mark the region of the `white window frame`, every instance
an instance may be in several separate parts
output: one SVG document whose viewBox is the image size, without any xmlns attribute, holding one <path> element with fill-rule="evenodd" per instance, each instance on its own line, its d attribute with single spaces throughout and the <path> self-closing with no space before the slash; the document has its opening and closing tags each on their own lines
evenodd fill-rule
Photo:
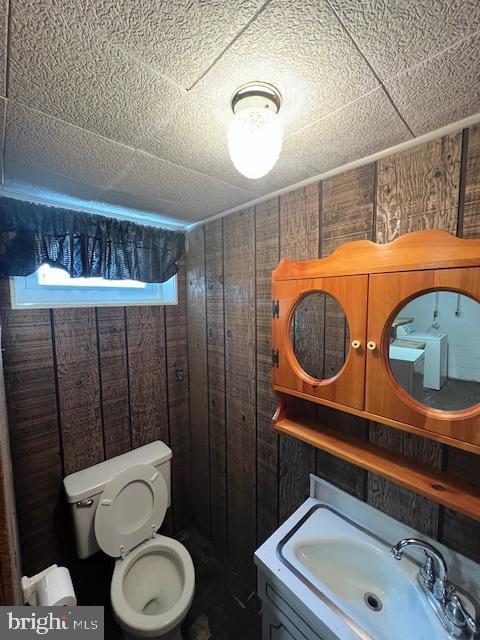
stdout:
<svg viewBox="0 0 480 640">
<path fill-rule="evenodd" d="M 101 286 L 86 286 L 83 278 L 82 286 L 75 285 L 75 279 L 71 279 L 71 283 L 59 284 L 41 284 L 38 271 L 26 277 L 15 276 L 10 278 L 11 305 L 13 309 L 65 308 L 76 307 L 133 306 L 156 306 L 174 305 L 178 304 L 177 279 L 176 275 L 164 283 L 146 283 L 141 287 L 129 285 L 121 286 L 118 281 L 104 281 Z"/>
</svg>

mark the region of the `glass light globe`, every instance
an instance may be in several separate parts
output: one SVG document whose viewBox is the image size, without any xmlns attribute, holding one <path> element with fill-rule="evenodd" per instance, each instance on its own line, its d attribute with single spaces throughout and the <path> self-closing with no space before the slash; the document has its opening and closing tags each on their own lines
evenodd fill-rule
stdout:
<svg viewBox="0 0 480 640">
<path fill-rule="evenodd" d="M 257 179 L 266 175 L 277 162 L 283 143 L 283 130 L 276 113 L 272 110 L 264 107 L 252 106 L 239 111 L 235 114 L 228 131 L 228 146 L 231 159 L 237 170 L 249 179 Z"/>
</svg>

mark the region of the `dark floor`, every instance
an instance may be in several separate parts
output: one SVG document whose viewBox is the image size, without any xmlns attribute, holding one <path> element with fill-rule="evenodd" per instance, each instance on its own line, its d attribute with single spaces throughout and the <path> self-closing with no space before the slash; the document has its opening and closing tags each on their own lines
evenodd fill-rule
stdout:
<svg viewBox="0 0 480 640">
<path fill-rule="evenodd" d="M 261 640 L 261 628 L 260 603 L 252 587 L 247 585 L 227 561 L 218 557 L 212 544 L 191 527 L 174 536 L 187 548 L 192 557 L 195 569 L 195 593 L 193 603 L 182 628 L 183 640 Z M 113 560 L 101 552 L 85 560 L 73 560 L 70 566 L 79 604 L 105 604 L 105 640 L 121 640 L 121 633 L 113 618 L 110 603 L 110 584 L 113 567 Z"/>
<path fill-rule="evenodd" d="M 454 379 L 448 379 L 440 390 L 423 389 L 423 378 L 422 374 L 415 374 L 414 378 L 413 397 L 422 403 L 428 406 L 436 409 L 449 411 L 465 409 L 471 407 L 476 404 L 480 403 L 480 382 L 469 381 Z"/>
<path fill-rule="evenodd" d="M 206 540 L 192 528 L 175 536 L 189 550 L 194 563 L 196 574 L 196 588 L 193 604 L 183 627 L 183 635 L 185 640 L 255 640 L 261 639 L 261 626 L 260 603 L 253 589 L 247 585 L 234 569 L 224 560 L 217 557 L 213 544 Z"/>
</svg>

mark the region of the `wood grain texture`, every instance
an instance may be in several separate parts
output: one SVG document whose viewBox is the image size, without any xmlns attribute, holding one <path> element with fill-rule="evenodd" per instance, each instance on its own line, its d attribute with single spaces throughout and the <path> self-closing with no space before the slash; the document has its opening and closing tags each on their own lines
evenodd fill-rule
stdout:
<svg viewBox="0 0 480 640">
<path fill-rule="evenodd" d="M 443 543 L 480 563 L 480 522 L 466 517 L 451 509 L 445 509 L 442 520 L 442 526 L 440 532 L 440 538 Z M 478 472 L 479 466 L 479 456 L 471 454 L 451 448 L 444 447 L 445 469 L 452 475 L 470 483 L 472 487 L 480 489 L 480 480 Z"/>
<path fill-rule="evenodd" d="M 279 349 L 280 356 L 278 364 L 273 371 L 274 390 L 282 391 L 289 388 L 294 396 L 299 392 L 308 395 L 310 403 L 308 406 L 312 412 L 315 408 L 311 402 L 331 401 L 343 406 L 354 407 L 362 411 L 364 407 L 365 359 L 366 349 L 352 349 L 340 375 L 319 384 L 317 379 L 308 375 L 302 368 L 292 352 L 289 319 L 300 298 L 303 304 L 308 298 L 310 303 L 312 296 L 306 294 L 320 285 L 322 291 L 340 302 L 348 317 L 352 331 L 360 342 L 365 345 L 366 339 L 368 275 L 361 275 L 342 278 L 322 278 L 320 284 L 316 279 L 279 281 L 275 283 L 274 296 L 279 302 L 281 311 L 278 318 L 272 322 L 272 340 L 275 348 Z M 312 322 L 312 332 L 317 333 Z M 342 332 L 341 339 L 343 345 L 344 337 Z M 304 343 L 308 345 L 308 335 Z"/>
<path fill-rule="evenodd" d="M 378 168 L 379 196 L 374 189 L 374 167 L 370 165 L 327 180 L 322 186 L 324 204 L 322 208 L 323 227 L 319 235 L 318 221 L 308 213 L 307 200 L 312 196 L 318 207 L 319 185 L 313 185 L 306 189 L 298 189 L 281 197 L 282 214 L 279 223 L 281 254 L 296 259 L 315 258 L 318 239 L 322 237 L 321 252 L 325 255 L 344 242 L 360 238 L 373 238 L 377 232 L 381 241 L 385 242 L 410 230 L 437 227 L 455 230 L 457 219 L 460 134 L 422 145 L 387 164 L 389 170 L 380 162 Z M 268 522 L 273 521 L 274 514 L 267 514 L 260 502 L 267 504 L 268 498 L 274 513 L 277 495 L 292 508 L 302 500 L 311 461 L 311 447 L 300 448 L 306 455 L 289 459 L 285 454 L 281 459 L 277 479 L 275 472 L 275 447 L 272 456 L 263 452 L 263 438 L 270 438 L 275 444 L 276 436 L 263 431 L 269 419 L 268 397 L 263 395 L 267 383 L 262 373 L 269 377 L 269 336 L 264 333 L 264 315 L 270 313 L 268 292 L 262 293 L 268 261 L 267 254 L 275 245 L 276 230 L 273 222 L 267 224 L 263 208 L 269 209 L 268 202 L 256 206 L 257 314 L 257 519 L 257 528 L 260 542 L 262 528 L 261 519 L 265 516 Z M 366 493 L 363 489 L 363 472 L 357 475 L 356 467 L 329 456 L 320 459 L 317 471 L 332 482 L 360 497 Z M 405 518 L 410 511 L 415 514 L 419 498 L 406 491 L 400 495 L 391 493 L 389 484 L 372 477 L 369 490 L 375 495 L 373 502 Z M 469 520 L 447 510 L 443 518 L 444 535 L 458 538 L 460 551 L 477 558 L 474 547 L 479 534 L 469 527 Z M 368 423 L 363 417 L 338 413 L 332 408 L 318 407 L 327 424 L 349 434 L 363 433 Z M 411 455 L 418 454 L 438 465 L 440 443 L 425 451 L 421 440 L 414 438 L 415 444 L 402 442 L 399 450 Z M 423 518 L 427 518 L 427 529 L 432 532 L 438 515 L 436 509 L 421 504 L 414 525 Z M 470 188 L 476 189 L 479 183 L 474 163 L 471 159 Z M 269 463 L 273 474 L 272 485 L 265 496 L 260 487 L 268 479 Z M 385 447 L 389 441 L 389 431 L 383 431 L 375 437 Z M 373 229 L 375 217 L 372 203 L 377 200 L 380 208 L 378 224 Z M 470 157 L 474 152 L 473 127 L 470 131 Z M 476 196 L 465 197 L 466 213 L 470 202 L 477 202 Z M 281 436 L 280 446 L 290 451 L 285 445 L 287 437 Z M 218 250 L 213 245 L 207 248 L 207 261 L 209 252 Z M 471 224 L 465 219 L 465 234 Z M 392 451 L 398 445 L 392 436 Z M 226 461 L 227 468 L 230 460 L 230 451 Z M 444 443 L 449 439 L 437 436 Z M 478 221 L 473 213 L 474 225 Z M 241 239 L 238 244 L 249 243 Z M 450 533 L 447 526 L 451 519 Z M 381 428 L 373 426 L 375 432 Z"/>
<path fill-rule="evenodd" d="M 192 497 L 192 510 L 195 521 L 202 533 L 210 536 L 210 462 L 208 400 L 208 381 L 206 323 L 205 243 L 205 232 L 203 227 L 199 227 L 188 234 L 188 249 L 186 255 L 187 300 L 187 316 L 188 338 L 190 416 L 191 425 Z"/>
<path fill-rule="evenodd" d="M 480 123 L 470 128 L 468 137 L 467 164 L 465 168 L 465 188 L 464 199 L 463 222 L 463 237 L 476 238 L 480 238 Z"/>
<path fill-rule="evenodd" d="M 373 240 L 373 234 L 375 189 L 375 166 L 372 164 L 357 168 L 325 180 L 323 184 L 322 215 L 321 257 L 327 256 L 344 243 L 362 239 Z"/>
<path fill-rule="evenodd" d="M 138 447 L 158 439 L 169 443 L 168 424 L 167 391 L 166 386 L 165 320 L 163 307 L 144 306 L 142 307 L 128 307 L 126 313 L 129 372 L 132 443 L 134 448 Z"/>
<path fill-rule="evenodd" d="M 385 513 L 432 537 L 437 537 L 439 518 L 439 508 L 437 504 L 400 486 L 373 474 L 369 474 L 368 481 L 368 502 Z M 381 425 L 370 423 L 370 442 L 401 454 L 421 463 L 427 463 L 437 468 L 441 468 L 442 454 L 442 447 L 430 440 L 409 434 Z"/>
<path fill-rule="evenodd" d="M 169 439 L 170 446 L 174 449 L 175 445 L 190 439 L 189 392 L 188 394 L 189 382 L 186 311 L 186 276 L 185 265 L 183 259 L 179 263 L 179 271 L 177 277 L 177 286 L 178 304 L 165 306 L 165 328 L 168 393 Z"/>
<path fill-rule="evenodd" d="M 184 364 L 185 382 L 180 385 L 175 382 L 175 370 L 179 363 L 186 363 L 186 301 L 183 270 L 179 272 L 179 306 L 171 307 L 165 324 L 163 307 L 102 307 L 97 309 L 11 310 L 8 281 L 0 281 L 0 303 L 5 380 L 23 569 L 28 576 L 55 562 L 68 564 L 74 561 L 73 536 L 65 535 L 69 514 L 63 495 L 62 480 L 64 475 L 158 438 L 173 443 L 175 461 L 172 465 L 172 496 L 177 505 L 175 517 L 177 528 L 190 521 L 190 447 L 188 423 L 188 370 Z M 171 422 L 169 430 L 167 414 L 167 376 L 165 342 L 167 330 L 169 334 L 169 372 Z"/>
<path fill-rule="evenodd" d="M 8 281 L 2 281 L 2 299 L 1 310 L 3 359 L 9 428 L 23 571 L 33 573 L 58 560 L 61 556 L 62 543 L 57 526 L 58 518 L 58 503 L 61 495 L 62 469 L 56 395 L 50 310 L 11 310 Z"/>
<path fill-rule="evenodd" d="M 305 296 L 297 304 L 292 319 L 290 330 L 290 337 L 296 358 L 301 368 L 311 376 L 317 379 L 323 379 L 325 375 L 325 313 L 326 295 L 320 292 L 315 292 Z"/>
<path fill-rule="evenodd" d="M 378 161 L 377 215 L 376 236 L 378 242 L 388 242 L 401 235 L 414 230 L 441 228 L 455 234 L 457 226 L 461 152 L 461 131 L 432 141 L 396 155 Z"/>
<path fill-rule="evenodd" d="M 0 351 L 0 606 L 11 605 L 23 605 L 23 597 L 21 585 L 22 573 L 21 569 L 20 546 L 18 531 L 12 463 L 8 429 L 8 421 L 2 355 Z"/>
<path fill-rule="evenodd" d="M 378 474 L 387 479 L 394 479 L 395 483 L 414 491 L 422 496 L 436 501 L 440 504 L 453 508 L 463 514 L 480 520 L 480 491 L 466 482 L 437 469 L 433 466 L 404 455 L 341 433 L 335 429 L 315 422 L 282 415 L 275 423 L 275 429 L 282 433 L 289 434 L 344 459 L 350 463 L 361 466 L 374 474 Z M 437 532 L 437 523 L 425 522 L 424 532 L 435 536 Z"/>
<path fill-rule="evenodd" d="M 318 184 L 314 184 L 285 194 L 280 197 L 280 257 L 288 257 L 295 260 L 302 260 L 318 258 L 320 226 L 319 213 L 320 189 Z M 288 437 L 280 439 L 279 452 L 279 517 L 281 522 L 287 518 L 299 505 L 303 501 L 309 480 L 309 473 L 315 469 L 315 452 L 310 446 Z"/>
<path fill-rule="evenodd" d="M 96 310 L 97 314 L 99 366 L 101 385 L 101 394 L 105 455 L 106 459 L 122 454 L 132 448 L 130 419 L 126 337 L 125 312 L 123 307 L 101 307 Z"/>
<path fill-rule="evenodd" d="M 179 530 L 188 524 L 190 517 L 191 482 L 190 435 L 189 381 L 187 335 L 186 308 L 186 271 L 183 257 L 179 262 L 179 270 L 177 276 L 177 294 L 178 304 L 165 306 L 165 328 L 168 401 L 169 443 L 172 450 L 172 503 L 174 530 Z"/>
<path fill-rule="evenodd" d="M 480 125 L 475 125 L 469 129 L 465 172 L 463 220 L 463 237 L 474 238 L 480 238 Z M 440 538 L 443 543 L 480 563 L 480 522 L 461 516 L 457 511 L 445 509 L 443 514 L 440 532 Z M 479 470 L 479 457 L 475 455 L 449 447 L 444 447 L 444 465 L 447 471 L 460 478 L 466 479 L 476 487 L 480 487 Z"/>
<path fill-rule="evenodd" d="M 100 462 L 104 459 L 100 394 L 100 389 L 95 310 L 90 308 L 53 309 L 58 386 L 58 397 L 62 438 L 64 450 L 64 471 L 66 475 Z"/>
<path fill-rule="evenodd" d="M 250 208 L 233 214 L 224 220 L 224 236 L 225 334 L 227 445 L 228 538 L 230 558 L 249 582 L 253 584 L 255 575 L 251 554 L 256 542 L 256 394 L 255 315 L 255 225 L 254 209 Z"/>
<path fill-rule="evenodd" d="M 373 240 L 375 192 L 375 166 L 371 164 L 344 173 L 325 180 L 323 184 L 321 219 L 321 256 L 326 257 L 344 243 L 362 239 Z M 326 308 L 325 323 L 325 341 L 326 345 L 325 370 L 338 371 L 349 351 L 351 336 L 344 314 L 333 301 L 329 300 Z M 322 451 L 318 451 L 316 466 L 318 474 L 330 481 L 336 479 L 343 489 L 360 498 L 364 498 L 366 478 L 366 472 Z M 350 435 L 365 439 L 367 425 L 364 419 L 341 413 L 323 406 L 319 411 L 319 419 Z"/>
<path fill-rule="evenodd" d="M 225 375 L 225 341 L 224 308 L 223 239 L 223 219 L 212 221 L 205 226 L 206 272 L 206 294 L 208 373 L 208 404 L 210 435 L 210 475 L 211 537 L 221 554 L 226 554 L 228 546 L 227 533 L 227 489 L 226 466 L 226 424 Z"/>
<path fill-rule="evenodd" d="M 272 418 L 276 408 L 276 397 L 272 390 L 271 361 L 272 340 L 271 335 L 272 309 L 271 274 L 279 260 L 279 199 L 275 198 L 256 206 L 256 330 L 257 334 L 256 369 L 257 423 L 257 545 L 261 544 L 278 526 L 279 517 L 278 494 L 279 452 L 278 437 L 272 428 Z"/>
<path fill-rule="evenodd" d="M 428 229 L 442 229 L 454 234 L 457 230 L 461 155 L 461 132 L 429 142 L 403 153 L 378 161 L 376 242 L 389 242 L 400 235 L 410 231 Z M 438 527 L 439 509 L 437 505 L 393 485 L 386 480 L 370 476 L 368 483 L 368 502 L 420 530 L 426 530 L 435 536 Z M 370 441 L 416 457 L 420 461 L 430 461 L 437 466 L 441 466 L 442 446 L 431 440 L 420 442 L 408 434 L 399 434 L 388 427 L 371 425 Z"/>
</svg>

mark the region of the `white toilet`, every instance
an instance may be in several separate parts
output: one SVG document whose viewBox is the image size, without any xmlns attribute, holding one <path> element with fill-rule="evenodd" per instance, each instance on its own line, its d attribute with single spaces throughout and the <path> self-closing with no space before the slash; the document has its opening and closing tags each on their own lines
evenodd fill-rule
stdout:
<svg viewBox="0 0 480 640">
<path fill-rule="evenodd" d="M 64 480 L 65 491 L 73 512 L 78 554 L 83 560 L 100 549 L 116 559 L 111 585 L 111 600 L 114 614 L 127 639 L 146 638 L 168 640 L 181 639 L 180 627 L 190 607 L 193 598 L 195 577 L 192 559 L 184 546 L 173 539 L 157 534 L 170 504 L 170 472 L 172 452 L 163 442 L 157 441 L 68 476 Z"/>
</svg>

